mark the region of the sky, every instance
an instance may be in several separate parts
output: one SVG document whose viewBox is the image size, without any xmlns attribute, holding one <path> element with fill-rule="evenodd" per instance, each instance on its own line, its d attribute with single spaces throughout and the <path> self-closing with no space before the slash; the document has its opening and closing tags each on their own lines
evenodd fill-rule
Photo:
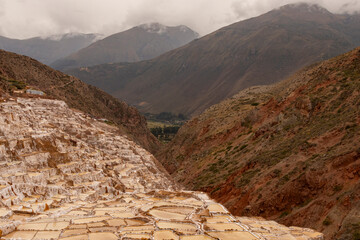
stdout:
<svg viewBox="0 0 360 240">
<path fill-rule="evenodd" d="M 22 39 L 38 36 L 47 36 L 72 32 L 89 33 L 98 33 L 108 35 L 119 32 L 144 23 L 157 22 L 170 26 L 185 25 L 196 31 L 201 35 L 205 35 L 222 27 L 241 20 L 256 16 L 289 3 L 296 3 L 300 0 L 0 0 L 0 36 Z M 303 0 L 302 2 L 316 3 L 335 13 L 352 13 L 356 11 L 360 12 L 360 0 Z"/>
</svg>

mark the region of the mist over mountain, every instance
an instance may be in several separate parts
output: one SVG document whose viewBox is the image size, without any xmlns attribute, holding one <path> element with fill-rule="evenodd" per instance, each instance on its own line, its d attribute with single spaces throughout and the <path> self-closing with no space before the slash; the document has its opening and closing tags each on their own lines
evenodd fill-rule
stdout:
<svg viewBox="0 0 360 240">
<path fill-rule="evenodd" d="M 150 23 L 134 27 L 126 31 L 114 34 L 104 39 L 94 43 L 89 46 L 51 64 L 55 68 L 61 70 L 65 70 L 70 68 L 90 66 L 104 63 L 125 62 L 134 62 L 151 59 L 169 51 L 184 45 L 198 37 L 198 34 L 189 28 L 183 25 L 174 27 L 165 26 L 158 23 Z"/>
<path fill-rule="evenodd" d="M 142 111 L 156 113 L 165 111 L 190 115 L 198 114 L 208 107 L 236 93 L 240 90 L 255 85 L 273 83 L 285 78 L 299 69 L 315 62 L 327 59 L 350 50 L 360 44 L 360 15 L 342 15 L 334 14 L 317 5 L 305 4 L 290 4 L 274 10 L 260 16 L 232 24 L 181 47 L 150 60 L 134 63 L 126 63 L 106 64 L 80 69 L 69 70 L 68 72 L 91 84 L 99 87 L 116 97 L 120 98 L 137 107 Z"/>
<path fill-rule="evenodd" d="M 64 57 L 80 49 L 85 47 L 98 40 L 102 38 L 102 36 L 98 34 L 91 34 L 71 33 L 60 35 L 55 35 L 47 37 L 36 37 L 22 40 L 18 39 L 13 39 L 0 36 L 0 49 L 31 57 L 43 63 L 48 65 L 56 60 Z"/>
</svg>

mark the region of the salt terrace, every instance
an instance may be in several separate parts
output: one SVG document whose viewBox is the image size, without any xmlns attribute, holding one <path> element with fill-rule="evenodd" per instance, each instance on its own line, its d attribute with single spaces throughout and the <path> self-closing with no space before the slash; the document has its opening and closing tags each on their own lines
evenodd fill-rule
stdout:
<svg viewBox="0 0 360 240">
<path fill-rule="evenodd" d="M 95 120 L 81 112 L 68 108 L 64 102 L 55 100 L 18 98 L 0 103 L 0 221 L 1 239 L 60 239 L 77 240 L 114 239 L 199 240 L 222 239 L 226 240 L 287 239 L 323 239 L 323 235 L 308 229 L 293 227 L 288 228 L 275 222 L 254 218 L 234 217 L 221 205 L 212 200 L 204 193 L 183 190 L 173 182 L 151 154 L 119 133 L 117 128 Z"/>
</svg>

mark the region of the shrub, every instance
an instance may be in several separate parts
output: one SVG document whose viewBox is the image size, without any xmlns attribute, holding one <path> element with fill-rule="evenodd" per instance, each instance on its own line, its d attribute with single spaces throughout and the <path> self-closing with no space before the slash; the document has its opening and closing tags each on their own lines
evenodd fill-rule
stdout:
<svg viewBox="0 0 360 240">
<path fill-rule="evenodd" d="M 247 147 L 249 145 L 245 144 L 240 147 L 240 151 Z"/>
<path fill-rule="evenodd" d="M 242 187 L 250 183 L 251 179 L 260 171 L 257 169 L 255 170 L 251 170 L 243 173 L 241 176 L 240 180 L 236 182 L 235 186 L 238 187 Z"/>
<path fill-rule="evenodd" d="M 323 225 L 328 226 L 332 224 L 332 222 L 330 218 L 329 217 L 328 215 L 324 220 L 323 223 Z"/>
<path fill-rule="evenodd" d="M 279 177 L 281 173 L 281 170 L 280 169 L 277 169 L 273 170 L 274 175 L 277 177 Z"/>
<path fill-rule="evenodd" d="M 336 192 L 338 192 L 342 190 L 343 186 L 341 185 L 337 185 L 333 187 L 333 191 Z"/>
<path fill-rule="evenodd" d="M 289 215 L 289 211 L 285 211 L 281 213 L 280 218 L 282 218 L 288 215 Z"/>
</svg>

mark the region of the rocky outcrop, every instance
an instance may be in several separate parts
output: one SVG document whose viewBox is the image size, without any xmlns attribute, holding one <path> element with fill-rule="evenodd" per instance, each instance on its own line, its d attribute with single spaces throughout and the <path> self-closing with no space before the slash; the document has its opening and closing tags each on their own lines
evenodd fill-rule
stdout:
<svg viewBox="0 0 360 240">
<path fill-rule="evenodd" d="M 64 101 L 35 98 L 10 98 L 6 100 L 1 98 L 0 109 L 0 227 L 3 240 L 18 239 L 65 239 L 69 240 L 84 239 L 209 239 L 322 239 L 322 234 L 309 229 L 289 228 L 277 224 L 256 219 L 238 218 L 233 216 L 222 206 L 203 193 L 183 190 L 172 181 L 151 154 L 123 135 L 119 135 L 116 127 L 98 121 L 79 111 L 68 108 Z"/>
</svg>

